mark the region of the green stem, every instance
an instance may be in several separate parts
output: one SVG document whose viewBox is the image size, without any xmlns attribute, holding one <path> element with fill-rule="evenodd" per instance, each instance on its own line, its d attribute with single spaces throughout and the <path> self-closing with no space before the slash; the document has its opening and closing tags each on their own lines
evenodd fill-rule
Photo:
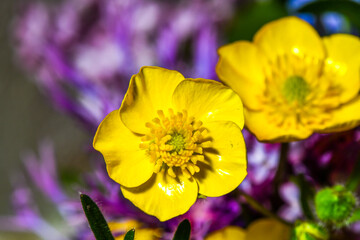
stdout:
<svg viewBox="0 0 360 240">
<path fill-rule="evenodd" d="M 348 190 L 352 191 L 356 191 L 359 186 L 360 182 L 360 173 L 359 175 L 360 169 L 360 157 L 359 155 L 356 163 L 348 180 L 347 181 L 346 186 Z"/>
<path fill-rule="evenodd" d="M 301 175 L 295 176 L 294 179 L 295 183 L 298 185 L 300 192 L 300 203 L 304 214 L 308 221 L 309 220 L 314 220 L 313 212 L 312 211 L 309 204 L 309 199 L 312 199 L 313 201 L 315 193 L 313 188 L 306 180 L 304 175 L 302 173 Z"/>
<path fill-rule="evenodd" d="M 287 163 L 287 158 L 289 147 L 289 143 L 281 143 L 280 157 L 276 174 L 274 180 L 274 186 L 277 191 L 279 187 L 279 186 L 283 179 L 285 174 Z"/>
<path fill-rule="evenodd" d="M 291 227 L 293 226 L 293 224 L 281 218 L 264 207 L 256 200 L 249 195 L 245 193 L 242 191 L 240 191 L 240 195 L 244 197 L 249 205 L 257 211 L 268 217 L 273 218 L 282 223 Z"/>
</svg>

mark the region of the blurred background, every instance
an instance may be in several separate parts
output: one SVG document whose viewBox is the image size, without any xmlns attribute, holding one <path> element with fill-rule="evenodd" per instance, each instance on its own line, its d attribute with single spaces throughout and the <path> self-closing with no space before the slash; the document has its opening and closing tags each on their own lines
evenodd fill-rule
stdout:
<svg viewBox="0 0 360 240">
<path fill-rule="evenodd" d="M 0 70 L 1 74 L 0 87 L 0 106 L 1 112 L 0 123 L 0 215 L 8 215 L 13 213 L 11 198 L 14 187 L 15 180 L 24 169 L 24 165 L 21 157 L 28 151 L 36 151 L 41 141 L 51 138 L 55 148 L 59 150 L 56 153 L 58 169 L 65 175 L 75 175 L 80 172 L 85 171 L 88 164 L 83 152 L 84 144 L 90 142 L 93 133 L 85 131 L 77 123 L 67 116 L 56 110 L 36 86 L 31 81 L 33 77 L 25 72 L 19 64 L 14 52 L 14 39 L 13 35 L 14 17 L 18 14 L 21 7 L 24 3 L 30 1 L 12 0 L 1 0 L 0 5 Z M 17 234 L 0 232 L 0 239 L 39 239 L 31 234 Z M 46 212 L 47 208 L 42 210 Z"/>
<path fill-rule="evenodd" d="M 0 69 L 1 73 L 0 88 L 0 110 L 0 215 L 5 216 L 14 214 L 14 206 L 22 206 L 27 204 L 24 197 L 24 202 L 16 202 L 28 194 L 14 191 L 27 183 L 32 191 L 32 199 L 42 208 L 38 210 L 55 224 L 59 217 L 53 210 L 54 206 L 30 183 L 27 171 L 36 169 L 30 160 L 36 156 L 54 151 L 56 161 L 58 178 L 70 196 L 76 198 L 83 181 L 80 176 L 93 170 L 97 163 L 89 158 L 95 158 L 90 146 L 97 126 L 103 117 L 112 110 L 119 107 L 131 75 L 137 73 L 142 65 L 155 65 L 178 70 L 188 77 L 199 77 L 216 79 L 214 68 L 217 61 L 216 49 L 223 44 L 242 39 L 251 40 L 253 35 L 263 24 L 287 15 L 295 15 L 304 19 L 317 28 L 321 35 L 343 32 L 358 35 L 360 23 L 358 1 L 264 0 L 248 0 L 174 1 L 156 0 L 150 1 L 132 0 L 75 0 L 64 1 L 58 0 L 0 0 Z M 4 231 L 0 228 L 0 239 L 39 239 L 38 235 Z"/>
</svg>

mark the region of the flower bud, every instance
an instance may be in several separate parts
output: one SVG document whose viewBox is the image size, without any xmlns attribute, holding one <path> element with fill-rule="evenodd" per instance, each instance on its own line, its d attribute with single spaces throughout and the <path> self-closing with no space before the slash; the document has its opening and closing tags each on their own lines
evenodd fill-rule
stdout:
<svg viewBox="0 0 360 240">
<path fill-rule="evenodd" d="M 310 222 L 306 222 L 298 221 L 296 223 L 292 233 L 291 240 L 325 240 L 329 239 L 329 235 L 326 229 L 314 223 Z"/>
<path fill-rule="evenodd" d="M 321 190 L 316 194 L 315 198 L 315 202 L 316 212 L 319 219 L 323 222 L 327 224 L 332 224 L 338 227 L 345 226 L 346 222 L 351 216 L 356 206 L 356 199 L 352 192 L 348 190 L 342 185 L 337 185 L 331 188 L 325 188 Z"/>
</svg>

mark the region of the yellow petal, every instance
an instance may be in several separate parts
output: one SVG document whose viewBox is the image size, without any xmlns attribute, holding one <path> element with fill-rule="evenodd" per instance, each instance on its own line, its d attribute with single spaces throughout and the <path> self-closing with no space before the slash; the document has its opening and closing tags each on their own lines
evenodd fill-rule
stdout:
<svg viewBox="0 0 360 240">
<path fill-rule="evenodd" d="M 265 76 L 263 72 L 263 62 L 264 57 L 254 44 L 246 41 L 237 41 L 239 42 L 232 43 L 219 48 L 218 52 L 219 56 L 219 60 L 216 67 L 217 74 L 222 81 L 236 91 L 240 96 L 243 101 L 245 106 L 253 110 L 257 110 L 261 109 L 261 104 L 259 101 L 259 96 L 263 95 L 265 88 Z"/>
<path fill-rule="evenodd" d="M 140 149 L 139 146 L 141 137 L 132 133 L 129 129 L 125 127 L 120 118 L 118 109 L 105 116 L 107 117 L 102 121 L 97 130 L 93 143 L 93 147 L 100 152 L 101 152 L 105 160 L 108 173 L 113 180 L 122 185 L 129 187 L 135 187 L 140 185 L 147 181 L 152 176 L 154 164 L 150 162 L 150 158 L 146 153 L 146 151 Z"/>
<path fill-rule="evenodd" d="M 358 37 L 352 35 L 344 34 L 336 34 L 329 37 L 322 38 L 327 51 L 326 68 L 331 68 L 330 73 L 334 79 L 336 84 L 341 87 L 342 93 L 341 91 L 340 101 L 343 103 L 348 101 L 358 95 L 359 90 L 360 86 L 360 41 Z"/>
<path fill-rule="evenodd" d="M 134 239 L 143 240 L 154 240 L 161 239 L 161 230 L 159 229 L 152 229 L 147 228 L 143 229 L 135 229 L 135 234 Z M 126 234 L 123 234 L 123 235 L 116 237 L 115 240 L 123 240 Z"/>
<path fill-rule="evenodd" d="M 111 232 L 113 233 L 126 232 L 134 228 L 140 228 L 142 224 L 139 222 L 135 220 L 131 219 L 132 220 L 118 221 L 109 221 L 108 224 L 109 227 Z"/>
<path fill-rule="evenodd" d="M 135 188 L 120 187 L 125 198 L 129 199 L 132 203 L 146 213 L 155 216 L 161 221 L 165 221 L 182 214 L 188 211 L 190 207 L 194 204 L 197 198 L 198 188 L 196 181 L 178 175 L 180 179 L 174 179 L 163 171 L 153 175 L 147 182 L 140 186 Z"/>
<path fill-rule="evenodd" d="M 228 193 L 238 187 L 247 174 L 246 167 L 246 149 L 244 140 L 240 128 L 232 122 L 212 122 L 214 123 L 209 123 L 203 126 L 207 128 L 212 139 L 213 148 L 205 150 L 205 158 L 208 162 L 207 164 L 199 163 L 200 171 L 194 175 L 199 185 L 199 193 L 211 197 L 221 196 Z"/>
<path fill-rule="evenodd" d="M 332 118 L 328 121 L 325 124 L 325 125 L 324 129 L 317 130 L 317 132 L 326 133 L 336 132 L 348 130 L 360 125 L 360 96 L 359 96 L 352 101 L 344 105 L 340 106 L 340 108 L 334 109 L 332 112 Z"/>
<path fill-rule="evenodd" d="M 273 219 L 261 219 L 254 222 L 248 227 L 246 237 L 245 239 L 248 240 L 288 240 L 290 239 L 291 229 L 287 226 Z"/>
<path fill-rule="evenodd" d="M 150 121 L 157 116 L 157 110 L 167 110 L 168 108 L 172 108 L 171 101 L 174 90 L 179 83 L 184 80 L 183 75 L 176 71 L 157 67 L 143 67 L 138 74 L 133 75 L 130 81 L 129 87 L 120 109 L 120 115 L 122 120 L 127 127 L 134 132 L 144 134 L 149 130 L 145 127 L 145 123 Z"/>
<path fill-rule="evenodd" d="M 216 231 L 205 237 L 205 240 L 245 240 L 246 233 L 245 232 L 242 228 L 234 226 L 229 226 L 217 231 Z"/>
<path fill-rule="evenodd" d="M 257 32 L 254 38 L 254 43 L 257 45 L 270 61 L 274 62 L 278 56 L 281 56 L 285 54 L 298 54 L 305 55 L 309 57 L 314 57 L 318 59 L 323 59 L 325 55 L 325 52 L 323 44 L 318 34 L 312 26 L 306 22 L 296 17 L 286 17 L 266 24 Z"/>
<path fill-rule="evenodd" d="M 256 136 L 259 141 L 272 142 L 286 142 L 298 140 L 308 138 L 312 133 L 312 131 L 308 129 L 301 125 L 298 125 L 298 128 L 293 127 L 289 128 L 280 127 L 273 123 L 268 120 L 266 113 L 262 112 L 258 112 L 252 111 L 246 109 L 244 110 L 245 116 L 246 127 Z"/>
<path fill-rule="evenodd" d="M 216 81 L 203 79 L 187 79 L 180 83 L 175 90 L 173 96 L 173 103 L 179 111 L 184 110 L 188 112 L 189 116 L 193 116 L 197 120 L 204 122 L 202 123 L 223 120 L 228 121 L 232 121 L 237 124 L 241 128 L 243 128 L 244 122 L 243 106 L 240 97 L 231 89 Z"/>
</svg>

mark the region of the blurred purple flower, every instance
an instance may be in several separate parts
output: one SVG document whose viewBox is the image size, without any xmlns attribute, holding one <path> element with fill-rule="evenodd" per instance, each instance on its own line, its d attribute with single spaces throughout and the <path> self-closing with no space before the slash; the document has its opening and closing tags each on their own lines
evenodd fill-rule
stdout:
<svg viewBox="0 0 360 240">
<path fill-rule="evenodd" d="M 346 182 L 348 177 L 352 170 L 360 153 L 359 143 L 360 127 L 354 130 L 332 134 L 315 134 L 308 139 L 301 141 L 292 144 L 289 151 L 289 161 L 291 162 L 293 171 L 296 174 L 304 174 L 307 178 L 311 179 L 313 183 L 321 186 L 328 185 L 332 185 Z"/>
<path fill-rule="evenodd" d="M 12 195 L 13 208 L 15 211 L 15 216 L 0 216 L 0 230 L 4 231 L 27 232 L 31 232 L 37 235 L 41 239 L 48 240 L 50 235 L 54 240 L 65 240 L 70 239 L 61 232 L 42 217 L 39 212 L 33 201 L 32 197 L 32 193 L 30 188 L 26 187 L 24 183 L 25 181 L 23 176 L 18 175 L 14 181 L 15 189 Z"/>
<path fill-rule="evenodd" d="M 291 182 L 289 182 L 282 184 L 279 191 L 281 197 L 285 203 L 285 205 L 281 207 L 278 213 L 282 218 L 291 222 L 293 222 L 297 219 L 300 219 L 303 215 L 300 203 L 300 192 L 298 188 L 295 184 Z"/>
<path fill-rule="evenodd" d="M 90 239 L 94 239 L 84 215 L 78 194 L 67 194 L 56 173 L 55 158 L 53 146 L 50 141 L 44 141 L 39 148 L 39 158 L 32 153 L 28 153 L 23 156 L 26 169 L 31 181 L 26 183 L 24 176 L 16 178 L 17 182 L 22 179 L 21 184 L 16 184 L 12 200 L 15 212 L 15 216 L 0 216 L 0 230 L 13 231 L 24 231 L 31 232 L 37 235 L 42 239 L 48 239 L 49 236 L 56 240 L 75 239 L 83 240 Z M 241 212 L 240 206 L 236 199 L 226 196 L 215 198 L 200 199 L 187 213 L 183 215 L 166 222 L 161 222 L 154 217 L 146 214 L 137 208 L 129 201 L 123 197 L 117 183 L 113 182 L 104 171 L 104 164 L 99 164 L 91 174 L 85 175 L 85 187 L 77 187 L 82 193 L 86 193 L 98 204 L 107 220 L 113 222 L 120 221 L 135 220 L 141 222 L 145 228 L 160 228 L 164 230 L 164 234 L 163 239 L 171 239 L 179 223 L 185 218 L 190 219 L 192 226 L 192 239 L 203 239 L 208 233 L 224 227 L 234 222 Z M 42 206 L 37 206 L 32 200 L 32 196 L 35 192 L 40 192 L 52 203 L 54 211 L 57 211 L 62 218 L 61 224 L 53 224 L 37 210 Z M 33 185 L 36 187 L 36 191 L 29 187 Z"/>
<path fill-rule="evenodd" d="M 261 143 L 257 141 L 255 137 L 247 131 L 243 131 L 244 137 L 247 144 L 248 168 L 248 175 L 239 187 L 239 188 L 259 201 L 265 205 L 270 207 L 270 196 L 274 195 L 273 184 L 273 180 L 275 176 L 277 169 L 279 159 L 280 151 L 280 145 L 278 144 Z"/>
<path fill-rule="evenodd" d="M 36 3 L 29 4 L 18 18 L 15 25 L 15 47 L 20 63 L 35 77 L 36 83 L 50 98 L 56 106 L 82 121 L 87 126 L 94 129 L 109 112 L 119 107 L 131 76 L 143 65 L 155 65 L 178 70 L 188 77 L 216 78 L 215 69 L 217 58 L 216 52 L 220 38 L 219 29 L 220 24 L 232 16 L 234 0 L 222 1 L 218 0 L 174 1 L 116 0 L 88 0 L 74 1 L 68 0 L 56 5 Z"/>
<path fill-rule="evenodd" d="M 39 151 L 39 156 L 40 162 L 37 158 L 34 153 L 30 152 L 26 153 L 23 157 L 24 163 L 27 169 L 27 173 L 29 174 L 32 181 L 36 186 L 37 188 L 41 190 L 46 197 L 50 199 L 55 203 L 59 202 L 63 202 L 66 197 L 59 184 L 57 175 L 56 162 L 54 151 L 51 141 L 44 141 L 40 144 Z"/>
</svg>

